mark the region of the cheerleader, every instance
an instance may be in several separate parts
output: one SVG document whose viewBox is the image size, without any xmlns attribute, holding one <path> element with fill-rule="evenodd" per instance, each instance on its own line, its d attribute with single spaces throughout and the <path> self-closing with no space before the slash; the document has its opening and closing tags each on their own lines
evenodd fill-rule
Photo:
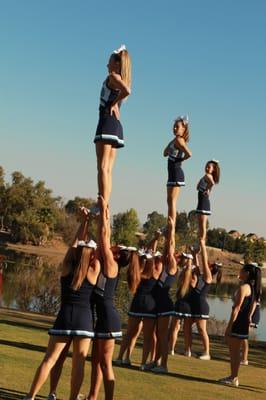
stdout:
<svg viewBox="0 0 266 400">
<path fill-rule="evenodd" d="M 174 220 L 170 217 L 168 217 L 168 221 L 167 232 L 163 256 L 158 258 L 156 262 L 161 271 L 156 287 L 154 289 L 154 295 L 156 302 L 157 321 L 156 330 L 158 343 L 157 348 L 156 360 L 157 364 L 152 370 L 152 372 L 159 373 L 167 373 L 168 371 L 167 367 L 168 353 L 168 333 L 170 318 L 173 314 L 174 310 L 174 306 L 169 294 L 170 289 L 176 280 L 177 270 L 177 264 L 175 256 L 175 225 Z"/>
<path fill-rule="evenodd" d="M 258 328 L 259 323 L 260 321 L 260 317 L 261 301 L 262 289 L 257 297 L 254 297 L 254 300 L 250 314 L 251 315 L 250 320 L 250 327 L 253 328 Z M 248 365 L 248 360 L 249 346 L 248 339 L 244 339 L 242 345 L 242 355 L 241 359 L 240 364 L 246 366 Z M 256 264 L 258 263 L 249 263 L 251 264 L 260 269 L 260 267 Z"/>
<path fill-rule="evenodd" d="M 143 328 L 143 315 L 145 310 L 143 309 L 144 297 L 147 301 L 144 282 L 140 285 L 147 258 L 151 258 L 154 253 L 156 252 L 159 238 L 161 234 L 160 231 L 156 231 L 153 238 L 145 250 L 134 251 L 131 256 L 131 260 L 127 272 L 127 279 L 129 290 L 134 296 L 129 310 L 128 317 L 127 331 L 123 338 L 117 359 L 112 363 L 118 366 L 122 365 L 127 366 L 131 365 L 130 357 L 136 344 L 136 341 Z M 155 343 L 152 344 L 150 366 L 154 361 L 155 355 L 154 353 Z M 126 357 L 123 359 L 124 354 L 126 351 Z"/>
<path fill-rule="evenodd" d="M 198 203 L 196 211 L 198 215 L 199 237 L 199 243 L 205 243 L 206 241 L 207 225 L 207 221 L 208 215 L 211 215 L 211 212 L 209 196 L 211 190 L 214 185 L 219 183 L 220 177 L 220 168 L 219 164 L 217 160 L 211 160 L 206 163 L 205 169 L 205 174 L 200 180 L 197 185 L 198 195 Z"/>
<path fill-rule="evenodd" d="M 34 399 L 40 389 L 48 377 L 51 370 L 62 353 L 70 344 L 73 340 L 73 345 L 72 368 L 70 400 L 76 400 L 83 380 L 84 366 L 90 343 L 91 338 L 94 336 L 92 314 L 90 303 L 91 295 L 99 273 L 100 265 L 95 253 L 95 242 L 86 242 L 88 224 L 87 209 L 81 208 L 82 222 L 72 245 L 68 250 L 64 259 L 61 277 L 61 307 L 56 319 L 53 327 L 49 331 L 50 338 L 47 350 L 43 361 L 37 370 L 30 390 L 24 400 Z"/>
<path fill-rule="evenodd" d="M 191 326 L 191 313 L 190 296 L 191 290 L 192 272 L 194 267 L 192 263 L 194 257 L 190 254 L 182 253 L 181 262 L 181 267 L 182 269 L 177 282 L 176 302 L 174 306 L 174 312 L 171 323 L 169 338 L 169 354 L 174 355 L 175 353 L 175 347 L 177 340 L 178 335 L 181 325 L 181 320 L 183 320 L 184 341 L 185 345 L 185 350 L 184 355 L 191 356 L 191 345 L 192 341 Z"/>
<path fill-rule="evenodd" d="M 100 97 L 99 120 L 94 141 L 96 149 L 98 176 L 98 191 L 108 204 L 112 186 L 112 171 L 116 154 L 116 149 L 124 146 L 123 129 L 120 120 L 120 107 L 124 99 L 130 95 L 131 85 L 131 62 L 129 54 L 125 46 L 123 44 L 119 49 L 114 51 L 111 55 L 107 66 L 108 70 L 108 76 L 103 84 Z"/>
<path fill-rule="evenodd" d="M 94 300 L 96 312 L 95 336 L 92 353 L 91 387 L 87 399 L 92 400 L 97 399 L 99 393 L 102 377 L 104 382 L 105 398 L 109 400 L 113 399 L 114 393 L 115 379 L 112 364 L 112 359 L 115 343 L 115 339 L 122 336 L 120 318 L 114 304 L 114 296 L 118 281 L 119 267 L 116 253 L 120 254 L 120 251 L 112 252 L 110 244 L 110 240 L 111 236 L 109 208 L 103 196 L 99 196 L 100 217 L 99 222 L 99 245 L 101 269 L 94 291 Z"/>
<path fill-rule="evenodd" d="M 172 218 L 175 224 L 176 218 L 176 204 L 178 196 L 180 191 L 180 187 L 185 186 L 185 180 L 184 173 L 182 169 L 182 162 L 193 156 L 187 145 L 189 138 L 188 118 L 184 116 L 180 116 L 175 120 L 173 128 L 173 133 L 175 137 L 167 146 L 164 151 L 163 154 L 164 157 L 168 157 L 168 170 L 167 193 L 168 216 Z"/>
<path fill-rule="evenodd" d="M 231 374 L 227 377 L 224 378 L 219 381 L 222 384 L 238 387 L 239 383 L 238 375 L 240 363 L 241 346 L 243 345 L 243 341 L 248 338 L 249 333 L 250 317 L 253 307 L 254 300 L 260 297 L 261 289 L 261 270 L 252 264 L 246 264 L 241 269 L 239 274 L 240 286 L 234 295 L 234 302 L 229 322 L 225 332 L 226 340 L 229 346 L 230 358 Z"/>
</svg>

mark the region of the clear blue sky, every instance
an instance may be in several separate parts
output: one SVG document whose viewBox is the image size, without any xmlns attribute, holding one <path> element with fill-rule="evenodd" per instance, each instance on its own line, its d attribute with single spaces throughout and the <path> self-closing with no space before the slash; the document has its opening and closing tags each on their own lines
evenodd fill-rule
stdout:
<svg viewBox="0 0 266 400">
<path fill-rule="evenodd" d="M 114 181 L 111 205 L 113 213 L 135 207 L 142 222 L 150 211 L 156 210 L 166 214 L 166 198 L 167 162 L 162 156 L 162 150 L 171 138 L 172 123 L 176 116 L 184 113 L 189 115 L 193 157 L 184 164 L 187 186 L 182 190 L 177 209 L 188 211 L 195 208 L 197 200 L 196 183 L 203 173 L 205 161 L 213 157 L 220 160 L 222 172 L 221 183 L 213 189 L 210 226 L 237 229 L 247 233 L 253 231 L 266 236 L 266 157 L 266 2 L 262 0 L 187 0 L 100 2 L 81 0 L 23 0 L 0 0 L 0 117 L 1 153 L 0 164 L 5 168 L 8 179 L 12 171 L 19 170 L 36 180 L 45 180 L 48 187 L 66 200 L 75 196 L 96 197 L 96 161 L 93 140 L 98 117 L 99 89 L 106 76 L 106 64 L 110 53 L 122 43 L 126 43 L 133 59 L 133 84 L 132 95 L 122 108 L 122 120 L 127 147 L 119 151 L 114 173 Z"/>
</svg>

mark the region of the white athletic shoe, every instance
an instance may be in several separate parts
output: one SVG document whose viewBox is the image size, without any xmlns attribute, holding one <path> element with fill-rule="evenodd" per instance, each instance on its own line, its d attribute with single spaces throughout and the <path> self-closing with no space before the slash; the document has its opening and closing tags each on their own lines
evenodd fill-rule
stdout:
<svg viewBox="0 0 266 400">
<path fill-rule="evenodd" d="M 47 400 L 56 400 L 56 394 L 54 393 L 50 393 L 47 398 Z"/>
<path fill-rule="evenodd" d="M 184 356 L 189 357 L 191 357 L 191 351 L 189 350 L 190 351 L 185 351 L 184 354 Z"/>
<path fill-rule="evenodd" d="M 227 377 L 226 377 L 219 380 L 218 382 L 221 384 L 237 387 L 239 386 L 239 381 L 237 377 L 236 378 L 232 378 L 231 376 Z"/>
<path fill-rule="evenodd" d="M 200 360 L 205 360 L 206 361 L 211 360 L 211 356 L 208 354 L 203 354 L 198 357 Z"/>
<path fill-rule="evenodd" d="M 169 350 L 168 354 L 171 355 L 175 355 L 175 351 L 173 350 Z"/>
<path fill-rule="evenodd" d="M 240 365 L 248 366 L 249 363 L 248 360 L 241 360 L 240 363 Z"/>
</svg>

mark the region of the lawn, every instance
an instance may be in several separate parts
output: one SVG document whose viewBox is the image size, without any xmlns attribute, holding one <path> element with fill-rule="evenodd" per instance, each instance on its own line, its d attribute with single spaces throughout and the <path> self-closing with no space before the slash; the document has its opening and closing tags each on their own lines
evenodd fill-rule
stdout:
<svg viewBox="0 0 266 400">
<path fill-rule="evenodd" d="M 169 356 L 169 374 L 164 376 L 145 372 L 140 372 L 138 368 L 141 355 L 141 346 L 137 347 L 133 355 L 133 365 L 130 369 L 115 367 L 116 382 L 115 399 L 120 400 L 147 399 L 160 400 L 168 399 L 195 400 L 212 400 L 221 399 L 226 400 L 242 398 L 246 400 L 266 399 L 266 369 L 265 344 L 253 344 L 250 351 L 250 366 L 240 368 L 240 388 L 225 387 L 216 383 L 218 379 L 229 374 L 228 351 L 222 341 L 214 338 L 212 342 L 211 352 L 213 359 L 209 361 L 202 361 L 193 357 L 189 359 L 181 355 Z M 16 400 L 21 399 L 28 389 L 34 373 L 42 358 L 46 347 L 48 338 L 47 331 L 52 322 L 52 318 L 36 314 L 17 312 L 0 309 L 0 399 L 7 400 Z M 58 391 L 58 398 L 67 400 L 69 389 L 71 362 L 71 357 L 67 357 Z M 89 359 L 86 365 L 85 377 L 81 393 L 86 393 L 89 387 L 90 367 Z M 46 383 L 40 393 L 39 399 L 44 399 L 48 392 L 48 384 Z M 199 343 L 196 338 L 194 351 L 199 350 Z M 100 400 L 104 398 L 101 392 Z M 180 352 L 182 343 L 180 343 Z"/>
</svg>

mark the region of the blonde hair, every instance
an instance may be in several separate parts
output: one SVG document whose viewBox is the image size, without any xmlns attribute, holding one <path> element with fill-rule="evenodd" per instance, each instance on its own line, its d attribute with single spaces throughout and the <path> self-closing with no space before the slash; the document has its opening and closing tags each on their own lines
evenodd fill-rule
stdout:
<svg viewBox="0 0 266 400">
<path fill-rule="evenodd" d="M 129 89 L 131 89 L 131 59 L 129 54 L 127 50 L 123 50 L 117 54 L 115 53 L 112 54 L 116 62 L 120 62 L 120 72 L 122 80 L 123 80 Z"/>
</svg>

